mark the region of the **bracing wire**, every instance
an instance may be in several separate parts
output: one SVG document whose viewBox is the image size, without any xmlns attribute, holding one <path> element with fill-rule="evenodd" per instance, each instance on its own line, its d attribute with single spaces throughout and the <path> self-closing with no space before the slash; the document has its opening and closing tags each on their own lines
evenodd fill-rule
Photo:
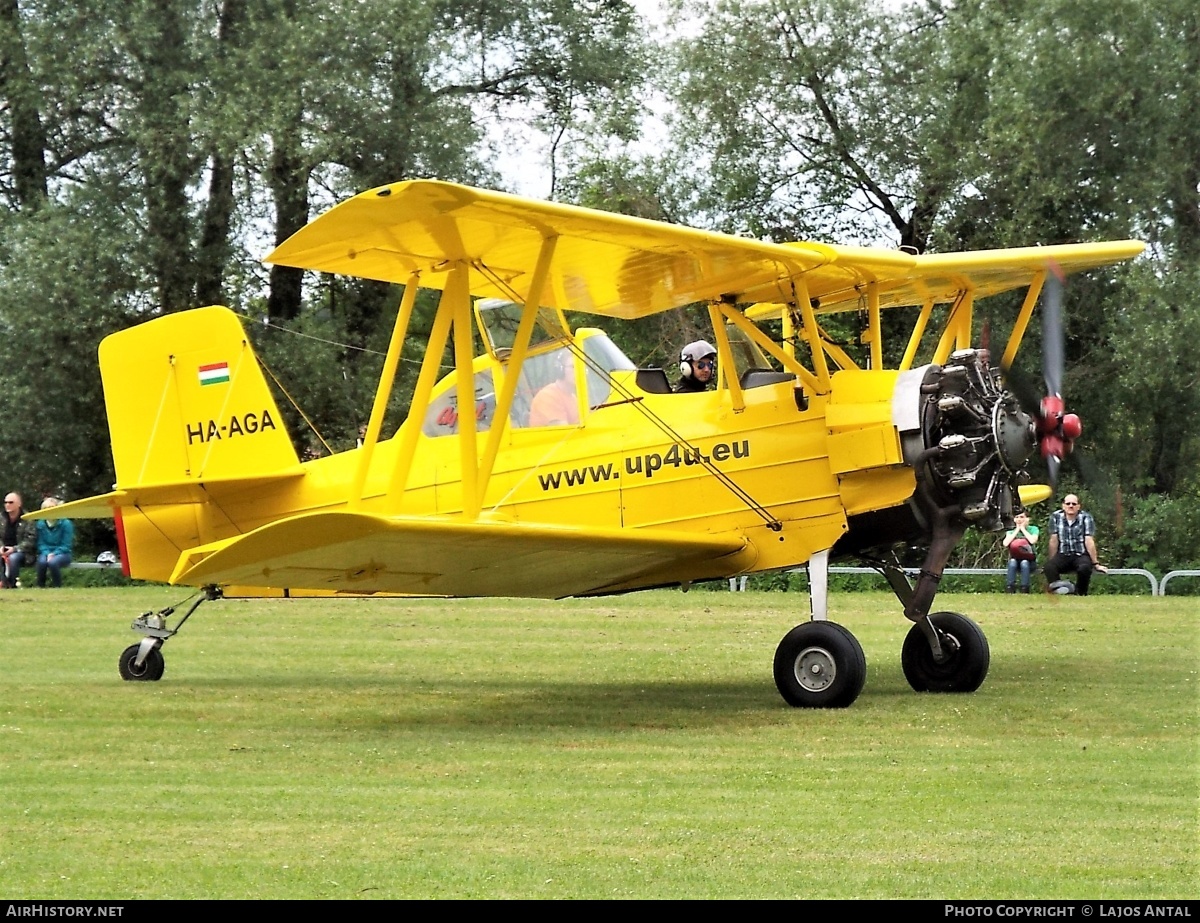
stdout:
<svg viewBox="0 0 1200 923">
<path fill-rule="evenodd" d="M 682 449 L 688 450 L 699 463 L 748 508 L 762 518 L 770 529 L 777 531 L 782 528 L 782 523 L 729 476 L 715 465 L 694 446 L 642 402 L 640 398 L 613 378 L 608 371 L 584 353 L 580 347 L 570 341 L 569 348 L 572 355 L 599 376 L 608 380 L 610 387 L 619 394 L 671 441 Z M 476 268 L 493 282 L 497 287 L 506 292 L 515 303 L 522 304 L 524 299 L 501 278 L 481 264 L 474 264 Z"/>
<path fill-rule="evenodd" d="M 260 366 L 268 375 L 296 410 L 323 446 L 328 454 L 335 454 L 333 450 L 311 420 L 269 367 L 256 352 L 255 356 Z"/>
<path fill-rule="evenodd" d="M 572 355 L 599 376 L 608 380 L 610 387 L 630 403 L 653 425 L 676 445 L 691 452 L 701 465 L 744 504 L 766 522 L 769 528 L 778 531 L 783 525 L 727 474 L 719 469 L 702 453 L 643 403 L 639 397 L 612 378 L 609 372 L 588 356 L 572 342 L 569 348 Z M 333 454 L 333 450 L 310 419 L 273 372 L 256 352 L 255 356 L 260 365 L 296 410 L 329 454 Z M 338 347 L 383 356 L 379 351 L 303 333 L 273 323 L 267 318 L 258 318 L 260 322 L 266 327 Z M 514 303 L 523 304 L 525 300 L 508 283 L 488 267 L 480 263 L 473 263 L 474 267 L 500 290 L 506 293 Z M 408 362 L 418 364 L 417 360 L 403 359 Z M 252 319 L 250 315 L 243 312 L 243 316 Z"/>
</svg>

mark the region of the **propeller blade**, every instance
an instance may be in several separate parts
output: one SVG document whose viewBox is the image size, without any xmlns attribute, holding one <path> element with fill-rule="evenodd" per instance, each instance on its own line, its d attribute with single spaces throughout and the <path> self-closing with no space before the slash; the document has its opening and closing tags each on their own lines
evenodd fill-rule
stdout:
<svg viewBox="0 0 1200 923">
<path fill-rule="evenodd" d="M 1031 381 L 1023 380 L 1015 368 L 1001 368 L 1006 387 L 1034 419 L 1034 437 L 1047 466 L 1050 490 L 1056 489 L 1063 459 L 1071 452 L 1082 431 L 1078 415 L 1067 413 L 1062 395 L 1065 361 L 1065 343 L 1063 307 L 1064 273 L 1059 265 L 1052 260 L 1047 263 L 1047 272 L 1042 291 L 1042 308 L 1043 328 L 1042 362 L 1046 393 L 1040 400 L 1035 396 Z"/>
<path fill-rule="evenodd" d="M 1063 312 L 1062 303 L 1064 282 L 1061 268 L 1052 261 L 1048 265 L 1048 271 L 1043 291 L 1043 367 L 1047 394 L 1053 396 L 1062 394 L 1062 383 L 1065 360 Z"/>
<path fill-rule="evenodd" d="M 1059 470 L 1061 462 L 1059 457 L 1054 455 L 1048 455 L 1046 459 L 1048 471 L 1048 479 L 1052 489 L 1057 489 Z"/>
</svg>

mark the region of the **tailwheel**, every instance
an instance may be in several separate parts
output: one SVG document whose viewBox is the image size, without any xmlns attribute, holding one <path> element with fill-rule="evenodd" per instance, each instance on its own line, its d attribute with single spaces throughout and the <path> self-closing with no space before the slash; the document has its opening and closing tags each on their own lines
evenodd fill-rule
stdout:
<svg viewBox="0 0 1200 923">
<path fill-rule="evenodd" d="M 846 707 L 853 703 L 863 688 L 866 676 L 866 663 L 862 647 L 852 633 L 841 625 L 826 621 L 812 621 L 794 627 L 780 642 L 774 658 L 774 675 L 778 690 L 786 702 L 795 707 L 824 708 Z"/>
<path fill-rule="evenodd" d="M 159 647 L 152 647 L 139 665 L 137 661 L 138 655 L 142 645 L 140 643 L 128 646 L 122 653 L 119 659 L 119 672 L 123 680 L 130 681 L 159 681 L 163 675 L 165 668 L 165 659 Z"/>
<path fill-rule="evenodd" d="M 929 615 L 928 620 L 936 631 L 940 651 L 936 653 L 927 635 L 928 630 L 918 623 L 913 626 L 906 637 L 902 649 L 902 669 L 911 687 L 916 691 L 945 692 L 973 692 L 984 682 L 990 665 L 990 652 L 986 636 L 977 624 L 965 616 L 955 612 L 944 611 Z"/>
<path fill-rule="evenodd" d="M 172 606 L 156 611 L 145 612 L 133 621 L 131 628 L 145 636 L 143 640 L 126 648 L 119 657 L 118 667 L 121 678 L 126 681 L 156 681 L 162 678 L 165 668 L 165 660 L 161 650 L 163 644 L 177 633 L 184 624 L 204 601 L 217 599 L 222 596 L 221 587 L 210 585 L 193 594 L 191 607 L 178 621 L 173 628 L 168 625 L 168 618 L 175 613 L 176 607 Z"/>
</svg>

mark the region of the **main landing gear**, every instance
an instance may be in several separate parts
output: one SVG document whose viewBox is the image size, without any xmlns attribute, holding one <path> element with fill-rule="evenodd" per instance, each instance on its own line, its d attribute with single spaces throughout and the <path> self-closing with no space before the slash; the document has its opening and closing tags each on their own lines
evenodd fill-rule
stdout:
<svg viewBox="0 0 1200 923">
<path fill-rule="evenodd" d="M 168 607 L 157 612 L 147 612 L 135 619 L 131 626 L 133 630 L 141 632 L 144 636 L 141 642 L 127 647 L 119 658 L 118 667 L 121 678 L 127 681 L 156 681 L 162 678 L 165 668 L 165 660 L 161 649 L 166 640 L 176 634 L 187 620 L 204 601 L 219 598 L 222 594 L 218 586 L 206 586 L 200 591 L 200 595 L 173 628 L 168 627 L 167 620 L 175 611 L 175 607 Z"/>
<path fill-rule="evenodd" d="M 857 697 L 865 684 L 866 664 L 862 647 L 852 633 L 841 625 L 826 621 L 811 621 L 794 627 L 784 638 L 777 649 L 774 661 L 774 675 L 778 690 L 786 702 L 795 707 L 830 708 L 849 706 Z"/>
<path fill-rule="evenodd" d="M 822 551 L 812 556 L 808 564 L 813 620 L 795 627 L 780 642 L 774 658 L 774 676 L 778 690 L 786 702 L 794 707 L 827 708 L 846 707 L 853 703 L 863 689 L 866 677 L 866 660 L 861 646 L 849 629 L 826 620 L 829 551 Z"/>
<path fill-rule="evenodd" d="M 961 530 L 949 527 L 944 519 L 934 528 L 934 540 L 914 587 L 899 565 L 887 563 L 877 565 L 904 606 L 905 615 L 914 623 L 903 643 L 901 655 L 902 670 L 911 687 L 917 692 L 974 692 L 984 683 L 990 664 L 990 652 L 986 636 L 976 623 L 960 613 L 946 611 L 928 613 L 950 550 L 961 535 Z M 862 647 L 847 628 L 826 620 L 827 600 L 828 552 L 821 552 L 808 561 L 813 620 L 795 627 L 781 641 L 774 657 L 774 677 L 781 696 L 791 706 L 818 708 L 846 707 L 853 703 L 863 688 L 867 671 Z"/>
<path fill-rule="evenodd" d="M 990 653 L 985 635 L 977 624 L 965 616 L 955 612 L 946 611 L 931 614 L 922 622 L 913 625 L 904 641 L 901 658 L 904 675 L 914 690 L 936 692 L 973 692 L 983 683 L 989 669 Z M 928 640 L 931 627 L 936 634 L 936 647 Z"/>
</svg>

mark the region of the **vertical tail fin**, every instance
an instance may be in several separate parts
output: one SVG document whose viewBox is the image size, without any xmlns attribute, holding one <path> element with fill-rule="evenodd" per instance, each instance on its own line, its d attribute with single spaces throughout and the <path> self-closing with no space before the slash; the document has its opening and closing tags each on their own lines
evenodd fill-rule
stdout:
<svg viewBox="0 0 1200 923">
<path fill-rule="evenodd" d="M 279 412 L 239 319 L 228 309 L 214 306 L 168 315 L 107 337 L 100 345 L 99 356 L 118 487 L 236 478 L 252 478 L 299 464 Z"/>
</svg>

